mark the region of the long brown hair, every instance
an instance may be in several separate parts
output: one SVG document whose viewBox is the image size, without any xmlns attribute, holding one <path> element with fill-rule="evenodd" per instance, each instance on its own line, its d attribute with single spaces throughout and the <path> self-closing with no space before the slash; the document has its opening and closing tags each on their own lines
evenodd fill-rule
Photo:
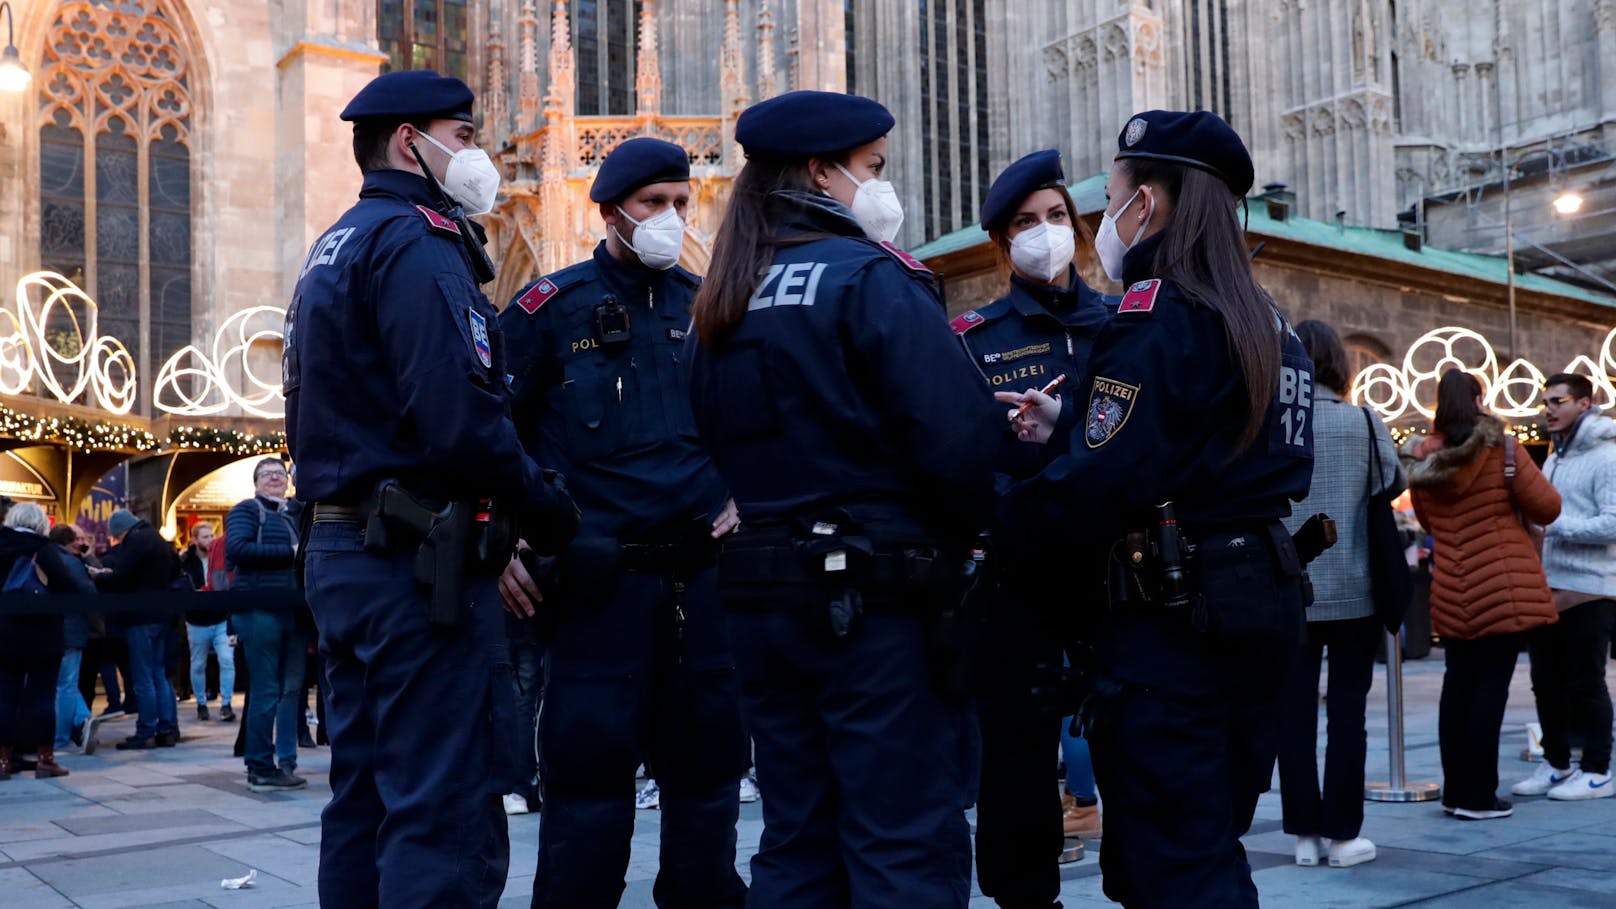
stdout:
<svg viewBox="0 0 1616 909">
<path fill-rule="evenodd" d="M 1445 448 L 1462 445 L 1470 436 L 1483 415 L 1475 400 L 1483 393 L 1482 385 L 1474 375 L 1457 368 L 1449 368 L 1441 377 L 1438 384 L 1437 403 L 1433 420 L 1433 430 L 1442 436 Z"/>
<path fill-rule="evenodd" d="M 694 329 L 701 343 L 712 346 L 727 336 L 744 319 L 751 298 L 781 243 L 775 235 L 768 208 L 770 195 L 781 190 L 814 191 L 805 158 L 793 160 L 753 156 L 749 158 L 735 179 L 726 211 L 716 234 L 709 267 L 692 305 Z"/>
<path fill-rule="evenodd" d="M 1065 186 L 1055 185 L 1032 190 L 1054 189 L 1063 201 L 1067 210 L 1069 223 L 1073 228 L 1077 239 L 1075 263 L 1080 273 L 1087 268 L 1094 255 L 1094 234 L 1088 223 L 1079 217 L 1077 206 Z M 998 267 L 1001 277 L 1007 278 L 1014 273 L 1010 252 L 1009 224 L 989 229 L 988 233 L 997 250 Z M 1026 201 L 1024 197 L 1017 205 L 1017 209 Z M 1013 221 L 1015 212 L 1010 216 Z"/>
<path fill-rule="evenodd" d="M 1153 274 L 1174 284 L 1187 295 L 1215 309 L 1222 315 L 1231 352 L 1239 367 L 1250 405 L 1238 438 L 1237 451 L 1244 452 L 1260 435 L 1279 380 L 1283 340 L 1279 327 L 1278 310 L 1269 294 L 1257 284 L 1228 186 L 1212 174 L 1196 168 L 1153 159 L 1127 158 L 1118 161 L 1134 185 L 1152 184 L 1166 191 L 1172 208 L 1153 262 Z"/>
</svg>

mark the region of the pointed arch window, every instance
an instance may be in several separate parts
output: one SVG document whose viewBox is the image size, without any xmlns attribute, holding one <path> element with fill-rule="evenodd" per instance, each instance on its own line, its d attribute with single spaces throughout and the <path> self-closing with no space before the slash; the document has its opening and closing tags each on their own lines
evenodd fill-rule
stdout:
<svg viewBox="0 0 1616 909">
<path fill-rule="evenodd" d="M 182 42 L 162 1 L 68 0 L 59 4 L 48 34 L 39 84 L 40 266 L 72 278 L 98 302 L 98 334 L 116 338 L 138 351 L 139 375 L 148 376 L 154 356 L 165 356 L 191 342 L 191 75 Z"/>
</svg>

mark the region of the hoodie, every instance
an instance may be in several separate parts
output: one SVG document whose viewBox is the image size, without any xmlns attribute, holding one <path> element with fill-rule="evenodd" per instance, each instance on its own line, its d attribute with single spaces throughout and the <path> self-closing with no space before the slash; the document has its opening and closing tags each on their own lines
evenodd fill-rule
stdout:
<svg viewBox="0 0 1616 909">
<path fill-rule="evenodd" d="M 1559 517 L 1546 528 L 1543 558 L 1549 586 L 1553 589 L 1616 599 L 1616 421 L 1591 410 L 1576 426 L 1568 443 L 1554 452 L 1545 463 L 1544 472 L 1562 497 L 1562 510 Z"/>
</svg>

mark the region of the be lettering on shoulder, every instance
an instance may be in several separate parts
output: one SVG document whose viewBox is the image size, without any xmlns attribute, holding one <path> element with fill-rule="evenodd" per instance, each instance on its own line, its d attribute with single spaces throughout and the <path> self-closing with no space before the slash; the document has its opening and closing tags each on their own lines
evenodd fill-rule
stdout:
<svg viewBox="0 0 1616 909">
<path fill-rule="evenodd" d="M 769 267 L 749 303 L 749 312 L 779 306 L 813 306 L 826 263 L 812 262 L 774 264 Z"/>
<path fill-rule="evenodd" d="M 1277 424 L 1273 427 L 1279 438 L 1270 440 L 1270 448 L 1274 451 L 1303 452 L 1312 454 L 1312 429 L 1308 421 L 1313 405 L 1313 378 L 1310 370 L 1304 365 L 1287 358 L 1280 368 L 1278 395 L 1275 404 L 1277 411 Z"/>
</svg>

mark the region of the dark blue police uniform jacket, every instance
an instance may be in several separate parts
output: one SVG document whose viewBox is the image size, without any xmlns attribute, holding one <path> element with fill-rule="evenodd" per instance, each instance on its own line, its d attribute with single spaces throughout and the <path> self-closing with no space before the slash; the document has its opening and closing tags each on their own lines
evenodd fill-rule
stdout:
<svg viewBox="0 0 1616 909">
<path fill-rule="evenodd" d="M 883 529 L 900 538 L 963 537 L 984 527 L 991 510 L 992 457 L 1003 421 L 1002 412 L 983 401 L 980 380 L 949 333 L 928 271 L 916 261 L 868 239 L 841 207 L 807 194 L 777 193 L 773 198 L 780 235 L 810 240 L 780 247 L 751 300 L 747 316 L 722 343 L 711 348 L 691 343 L 692 393 L 697 424 L 747 523 L 754 526 L 845 507 L 873 533 Z"/>
<path fill-rule="evenodd" d="M 692 302 L 701 279 L 679 267 L 661 271 L 615 260 L 602 241 L 590 259 L 528 284 L 504 311 L 499 322 L 508 342 L 515 419 L 525 447 L 546 465 L 562 471 L 584 515 L 581 536 L 633 540 L 694 517 L 711 522 L 726 501 L 723 484 L 697 437 L 680 367 Z M 630 338 L 620 343 L 603 343 L 596 326 L 597 312 L 608 295 L 627 308 Z"/>
<path fill-rule="evenodd" d="M 476 286 L 455 224 L 433 210 L 437 195 L 424 177 L 404 171 L 382 170 L 365 175 L 359 201 L 311 247 L 287 315 L 283 361 L 288 445 L 296 465 L 299 499 L 316 502 L 358 502 L 383 478 L 396 478 L 417 494 L 449 500 L 501 495 L 522 505 L 548 539 L 529 539 L 536 548 L 555 548 L 571 535 L 571 507 L 523 450 L 508 413 L 503 344 L 496 324 L 497 312 Z"/>
</svg>

